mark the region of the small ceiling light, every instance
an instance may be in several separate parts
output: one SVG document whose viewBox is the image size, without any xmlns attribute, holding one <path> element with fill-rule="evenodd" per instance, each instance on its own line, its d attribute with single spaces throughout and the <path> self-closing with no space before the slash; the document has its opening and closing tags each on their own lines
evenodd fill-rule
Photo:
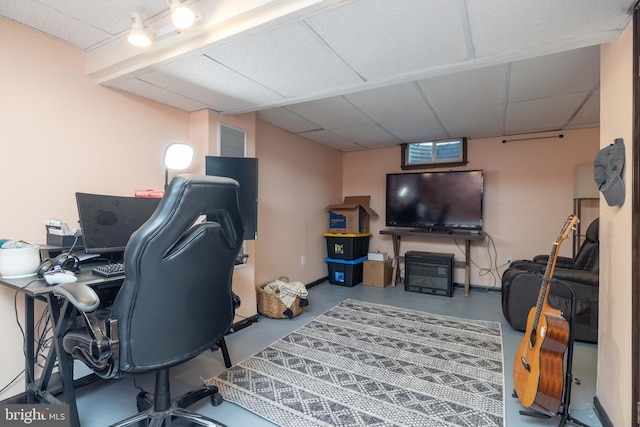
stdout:
<svg viewBox="0 0 640 427">
<path fill-rule="evenodd" d="M 147 47 L 151 45 L 154 36 L 152 32 L 147 28 L 145 26 L 141 16 L 139 12 L 133 12 L 131 16 L 132 28 L 129 33 L 128 40 L 132 45 L 140 47 Z"/>
<path fill-rule="evenodd" d="M 181 5 L 179 0 L 168 0 L 168 4 L 171 10 L 172 21 L 176 28 L 180 30 L 184 30 L 189 28 L 198 22 L 202 20 L 201 15 L 194 13 L 189 7 Z"/>
</svg>

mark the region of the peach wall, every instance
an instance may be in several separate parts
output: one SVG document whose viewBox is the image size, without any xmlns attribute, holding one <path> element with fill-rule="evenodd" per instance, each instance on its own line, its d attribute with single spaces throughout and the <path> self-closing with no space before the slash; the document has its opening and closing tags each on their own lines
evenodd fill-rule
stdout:
<svg viewBox="0 0 640 427">
<path fill-rule="evenodd" d="M 3 100 L 0 104 L 0 179 L 2 183 L 2 220 L 0 224 L 0 236 L 42 244 L 46 239 L 43 221 L 49 218 L 67 219 L 72 224 L 78 223 L 74 192 L 79 191 L 131 196 L 135 189 L 162 188 L 164 181 L 164 170 L 161 162 L 164 147 L 174 139 L 186 140 L 189 136 L 189 115 L 178 110 L 113 91 L 99 86 L 85 75 L 84 55 L 73 48 L 26 29 L 4 19 L 0 19 L 0 56 L 4 58 L 0 73 L 0 90 Z M 12 292 L 0 287 L 0 321 L 4 326 L 2 333 L 3 346 L 0 350 L 0 384 L 5 385 L 23 369 L 22 342 L 15 318 Z M 22 380 L 2 394 L 0 399 L 23 391 Z M 203 156 L 205 147 L 196 147 L 196 155 Z M 22 313 L 22 298 L 18 297 L 18 312 Z"/>
<path fill-rule="evenodd" d="M 619 207 L 609 207 L 601 197 L 600 210 L 601 214 L 600 231 L 600 304 L 599 319 L 598 372 L 596 394 L 614 426 L 627 426 L 636 424 L 632 417 L 632 367 L 631 358 L 632 354 L 631 339 L 633 312 L 631 295 L 632 259 L 632 176 L 634 156 L 632 152 L 633 124 L 633 25 L 629 25 L 620 38 L 602 47 L 601 52 L 601 146 L 606 146 L 618 138 L 624 138 L 626 159 L 623 174 L 626 192 L 625 202 Z"/>
<path fill-rule="evenodd" d="M 75 49 L 18 26 L 7 20 L 0 18 L 0 52 L 5 61 L 1 74 L 3 101 L 0 105 L 0 127 L 2 134 L 0 150 L 0 175 L 4 182 L 2 193 L 4 201 L 16 203 L 15 207 L 5 209 L 0 224 L 0 236 L 42 243 L 45 238 L 43 221 L 48 218 L 68 219 L 71 223 L 77 220 L 74 192 L 79 191 L 132 195 L 135 189 L 162 188 L 164 176 L 161 158 L 164 147 L 174 139 L 186 139 L 189 135 L 189 117 L 186 113 L 101 87 L 85 75 L 84 56 Z"/>
<path fill-rule="evenodd" d="M 481 139 L 468 141 L 468 165 L 457 170 L 483 169 L 485 174 L 483 214 L 483 228 L 490 238 L 482 242 L 472 242 L 471 249 L 471 283 L 475 285 L 500 287 L 499 276 L 505 268 L 494 268 L 504 264 L 505 258 L 528 259 L 537 254 L 548 254 L 555 239 L 567 216 L 573 212 L 573 173 L 575 165 L 592 162 L 599 147 L 599 132 L 597 128 L 563 131 L 564 138 L 542 139 L 502 143 L 502 138 Z M 372 195 L 371 205 L 381 216 L 371 221 L 372 234 L 371 249 L 394 253 L 389 236 L 380 236 L 379 231 L 385 228 L 385 174 L 402 172 L 400 165 L 400 148 L 394 148 L 346 153 L 344 157 L 344 195 Z M 401 251 L 414 250 L 453 253 L 458 260 L 463 260 L 464 243 L 455 244 L 445 240 L 419 240 L 403 237 Z M 464 283 L 464 269 L 456 268 L 454 278 L 457 283 Z M 571 243 L 567 243 L 559 250 L 562 255 L 571 256 Z M 519 135 L 517 139 L 527 138 L 527 135 Z M 498 258 L 494 256 L 494 244 Z M 540 135 L 530 135 L 534 138 Z"/>
<path fill-rule="evenodd" d="M 323 234 L 328 231 L 328 213 L 323 209 L 328 205 L 340 202 L 342 189 L 342 154 L 335 150 L 301 138 L 264 122 L 257 121 L 256 130 L 257 135 L 256 154 L 259 159 L 259 210 L 258 239 L 256 243 L 256 285 L 275 279 L 283 275 L 293 280 L 309 283 L 327 275 L 326 254 L 326 243 Z M 300 259 L 304 256 L 306 261 L 304 266 Z"/>
</svg>

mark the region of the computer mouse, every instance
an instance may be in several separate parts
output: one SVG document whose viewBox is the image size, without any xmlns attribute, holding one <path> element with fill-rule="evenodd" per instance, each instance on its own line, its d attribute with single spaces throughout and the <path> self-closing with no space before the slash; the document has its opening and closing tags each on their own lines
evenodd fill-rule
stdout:
<svg viewBox="0 0 640 427">
<path fill-rule="evenodd" d="M 62 270 L 57 270 L 55 271 L 49 271 L 44 274 L 44 278 L 48 285 L 55 285 L 65 283 L 69 283 L 76 282 L 77 278 L 73 272 Z"/>
</svg>

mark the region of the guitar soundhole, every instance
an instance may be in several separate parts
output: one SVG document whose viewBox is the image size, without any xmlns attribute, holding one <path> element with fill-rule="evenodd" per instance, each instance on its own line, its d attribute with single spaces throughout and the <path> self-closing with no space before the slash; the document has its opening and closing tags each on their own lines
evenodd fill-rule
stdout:
<svg viewBox="0 0 640 427">
<path fill-rule="evenodd" d="M 535 347 L 537 339 L 537 333 L 535 329 L 532 329 L 530 334 L 529 341 L 531 348 Z"/>
</svg>

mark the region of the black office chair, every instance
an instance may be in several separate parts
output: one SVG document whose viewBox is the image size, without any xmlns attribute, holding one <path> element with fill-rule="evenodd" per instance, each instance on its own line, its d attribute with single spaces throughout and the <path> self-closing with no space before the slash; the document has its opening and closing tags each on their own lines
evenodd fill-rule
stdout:
<svg viewBox="0 0 640 427">
<path fill-rule="evenodd" d="M 88 327 L 69 331 L 59 338 L 64 351 L 85 363 L 100 377 L 113 378 L 152 372 L 156 373 L 155 392 L 151 403 L 138 402 L 140 413 L 113 426 L 121 427 L 135 425 L 144 420 L 151 426 L 165 426 L 164 421 L 183 417 L 198 425 L 213 426 L 222 425 L 215 421 L 185 409 L 189 404 L 209 395 L 215 405 L 221 401 L 216 387 L 207 387 L 171 401 L 169 390 L 169 368 L 187 361 L 222 342 L 234 319 L 235 301 L 231 286 L 234 263 L 242 244 L 243 224 L 238 209 L 237 182 L 228 178 L 188 175 L 180 175 L 173 179 L 163 199 L 150 219 L 131 236 L 124 253 L 126 277 L 105 319 L 101 320 L 97 314 L 98 297 L 90 287 L 75 283 L 57 286 L 53 292 L 67 300 L 81 312 Z"/>
</svg>

